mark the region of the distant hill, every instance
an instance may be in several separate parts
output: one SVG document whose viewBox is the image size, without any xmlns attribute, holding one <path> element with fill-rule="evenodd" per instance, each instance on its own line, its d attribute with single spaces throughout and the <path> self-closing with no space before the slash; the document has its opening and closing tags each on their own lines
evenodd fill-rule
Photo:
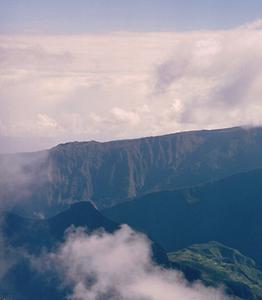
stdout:
<svg viewBox="0 0 262 300">
<path fill-rule="evenodd" d="M 175 268 L 182 270 L 189 280 L 197 280 L 201 279 L 205 284 L 217 287 L 223 284 L 226 288 L 228 293 L 239 297 L 246 300 L 262 300 L 262 271 L 258 269 L 254 261 L 250 258 L 246 257 L 236 250 L 228 247 L 216 242 L 210 242 L 206 244 L 197 244 L 176 252 L 169 253 L 169 258 Z"/>
<path fill-rule="evenodd" d="M 72 224 L 76 227 L 86 227 L 90 233 L 100 228 L 111 233 L 120 228 L 119 225 L 103 216 L 100 212 L 96 210 L 92 204 L 88 202 L 83 202 L 72 205 L 69 209 L 64 211 L 52 218 L 44 220 L 35 220 L 23 218 L 11 213 L 3 213 L 0 215 L 1 231 L 1 236 L 0 259 L 4 260 L 13 254 L 13 258 L 14 262 L 9 271 L 3 276 L 1 276 L 0 293 L 8 299 L 25 300 L 65 300 L 69 289 L 61 289 L 61 283 L 56 273 L 40 273 L 32 269 L 29 260 L 29 255 L 34 255 L 38 256 L 43 250 L 47 251 L 51 251 L 55 250 L 58 244 L 64 241 L 64 233 Z M 158 263 L 164 265 L 169 265 L 167 256 L 164 250 L 152 241 L 153 256 L 153 260 Z"/>
<path fill-rule="evenodd" d="M 178 133 L 162 136 L 102 143 L 96 142 L 78 142 L 63 144 L 46 151 L 32 153 L 7 155 L 0 155 L 0 204 L 5 207 L 15 207 L 15 211 L 29 216 L 36 215 L 42 215 L 51 216 L 67 207 L 72 203 L 88 199 L 93 201 L 98 208 L 110 207 L 121 202 L 156 191 L 192 186 L 197 184 L 219 179 L 236 173 L 262 167 L 262 128 L 256 128 L 246 129 L 237 127 L 228 129 L 195 131 Z"/>
<path fill-rule="evenodd" d="M 205 243 L 214 240 L 239 250 L 245 255 L 249 256 L 256 260 L 258 264 L 262 265 L 262 219 L 261 215 L 262 209 L 262 169 L 258 169 L 252 171 L 231 176 L 221 180 L 200 185 L 192 188 L 170 191 L 153 193 L 116 206 L 103 211 L 106 216 L 119 223 L 126 223 L 135 228 L 148 234 L 168 251 L 175 251 L 189 246 L 196 243 Z"/>
<path fill-rule="evenodd" d="M 103 228 L 108 232 L 112 232 L 119 228 L 118 224 L 106 218 L 89 202 L 81 202 L 73 205 L 68 209 L 49 219 L 41 220 L 36 220 L 24 218 L 12 213 L 2 213 L 0 221 L 2 233 L 2 235 L 11 246 L 25 248 L 28 252 L 36 253 L 44 247 L 50 250 L 59 242 L 63 241 L 65 231 L 72 225 L 76 227 L 86 227 L 91 232 L 99 228 Z"/>
</svg>

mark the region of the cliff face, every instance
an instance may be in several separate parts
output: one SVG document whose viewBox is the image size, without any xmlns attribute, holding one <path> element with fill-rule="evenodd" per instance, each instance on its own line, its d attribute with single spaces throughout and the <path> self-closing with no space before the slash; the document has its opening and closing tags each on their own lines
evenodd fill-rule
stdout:
<svg viewBox="0 0 262 300">
<path fill-rule="evenodd" d="M 162 136 L 102 143 L 94 142 L 78 142 L 62 144 L 45 152 L 22 155 L 24 160 L 20 178 L 26 174 L 27 179 L 18 192 L 16 188 L 17 184 L 6 184 L 6 174 L 9 170 L 8 164 L 3 164 L 3 155 L 0 159 L 0 187 L 5 188 L 0 194 L 1 201 L 7 202 L 18 197 L 20 201 L 16 201 L 16 206 L 28 211 L 43 212 L 48 215 L 56 213 L 66 205 L 75 201 L 91 199 L 100 208 L 108 207 L 133 197 L 155 191 L 193 185 L 203 182 L 218 179 L 239 172 L 262 167 L 262 129 L 258 128 L 248 129 L 233 128 L 220 130 L 186 132 Z M 41 161 L 36 163 L 32 157 L 41 157 Z M 8 156 L 10 162 L 18 155 Z M 10 190 L 5 190 L 8 185 Z M 34 161 L 33 165 L 29 161 Z"/>
</svg>

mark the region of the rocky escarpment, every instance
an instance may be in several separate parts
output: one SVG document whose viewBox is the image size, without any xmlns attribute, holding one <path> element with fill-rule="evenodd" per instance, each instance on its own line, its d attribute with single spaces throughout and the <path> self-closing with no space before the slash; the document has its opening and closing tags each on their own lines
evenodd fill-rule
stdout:
<svg viewBox="0 0 262 300">
<path fill-rule="evenodd" d="M 0 198 L 2 203 L 15 202 L 16 207 L 30 214 L 34 212 L 49 215 L 53 215 L 70 203 L 85 200 L 92 200 L 98 208 L 108 207 L 136 196 L 155 191 L 193 185 L 204 182 L 217 179 L 236 173 L 262 167 L 262 128 L 247 129 L 239 128 L 230 128 L 232 129 L 193 131 L 162 136 L 102 143 L 96 142 L 76 142 L 59 145 L 47 151 L 43 152 L 19 155 L 0 156 Z M 11 166 L 17 160 L 19 156 L 19 172 L 10 175 L 10 170 L 17 169 Z"/>
</svg>

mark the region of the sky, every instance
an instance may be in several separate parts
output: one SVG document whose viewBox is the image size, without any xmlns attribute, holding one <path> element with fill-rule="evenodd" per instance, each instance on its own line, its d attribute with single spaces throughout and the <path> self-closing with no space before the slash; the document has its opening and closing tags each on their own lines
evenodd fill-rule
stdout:
<svg viewBox="0 0 262 300">
<path fill-rule="evenodd" d="M 98 31 L 164 31 L 206 29 L 223 29 L 236 26 L 260 18 L 262 8 L 262 4 L 260 0 L 243 1 L 235 0 L 203 0 L 199 1 L 193 0 L 132 0 L 77 0 L 73 1 L 69 0 L 48 0 L 44 1 L 36 0 L 1 0 L 0 26 L 2 32 L 33 32 L 38 31 L 53 33 L 80 33 Z"/>
<path fill-rule="evenodd" d="M 149 1 L 145 0 L 123 1 L 118 0 L 82 1 L 50 1 L 0 0 L 0 152 L 32 151 L 51 147 L 58 143 L 79 140 L 94 140 L 103 141 L 163 134 L 185 130 L 218 128 L 236 126 L 261 126 L 262 114 L 261 96 L 262 92 L 262 1 L 192 1 Z"/>
</svg>

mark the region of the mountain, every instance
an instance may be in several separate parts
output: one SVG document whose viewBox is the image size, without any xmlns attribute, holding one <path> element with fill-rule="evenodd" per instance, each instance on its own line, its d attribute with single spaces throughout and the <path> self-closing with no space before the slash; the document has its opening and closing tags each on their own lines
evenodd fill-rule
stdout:
<svg viewBox="0 0 262 300">
<path fill-rule="evenodd" d="M 0 203 L 4 208 L 8 207 L 28 216 L 52 216 L 77 201 L 92 200 L 98 208 L 106 208 L 122 202 L 151 192 L 190 186 L 232 175 L 239 172 L 251 170 L 262 166 L 262 128 L 236 128 L 185 132 L 161 136 L 101 143 L 97 142 L 76 142 L 58 145 L 50 150 L 32 153 L 0 155 Z"/>
<path fill-rule="evenodd" d="M 44 247 L 50 250 L 59 242 L 63 241 L 65 230 L 71 226 L 80 227 L 86 227 L 91 232 L 99 228 L 103 228 L 108 232 L 113 232 L 119 228 L 118 224 L 106 218 L 89 202 L 81 202 L 73 205 L 68 209 L 51 218 L 42 220 L 36 219 L 30 219 L 24 218 L 12 213 L 2 213 L 0 221 L 3 238 L 13 247 L 23 247 L 30 253 L 38 253 Z"/>
<path fill-rule="evenodd" d="M 53 251 L 59 243 L 64 240 L 64 233 L 70 225 L 86 227 L 91 231 L 102 228 L 110 233 L 119 228 L 117 224 L 103 217 L 89 202 L 73 205 L 69 210 L 65 211 L 50 219 L 42 220 L 37 220 L 27 219 L 11 213 L 2 213 L 0 218 L 1 226 L 1 240 L 3 244 L 0 251 L 0 257 L 4 260 L 11 261 L 11 267 L 1 279 L 0 293 L 8 299 L 27 300 L 39 299 L 58 300 L 66 299 L 66 295 L 70 290 L 69 288 L 61 289 L 61 282 L 56 273 L 51 271 L 41 273 L 32 268 L 31 261 L 31 257 L 38 256 L 44 251 Z"/>
<path fill-rule="evenodd" d="M 225 286 L 228 293 L 239 297 L 246 300 L 262 300 L 262 271 L 258 269 L 255 263 L 252 259 L 245 256 L 236 250 L 216 242 L 208 242 L 210 243 L 193 245 L 185 249 L 171 253 L 168 256 L 174 267 L 183 271 L 188 280 L 201 280 L 207 285 L 218 287 L 222 284 Z"/>
<path fill-rule="evenodd" d="M 143 231 L 150 236 L 168 251 L 175 251 L 189 246 L 193 244 L 204 243 L 214 240 L 239 250 L 245 255 L 249 256 L 256 260 L 258 264 L 262 265 L 262 220 L 261 216 L 262 206 L 262 169 L 259 169 L 234 175 L 217 181 L 199 185 L 195 187 L 169 191 L 153 193 L 116 206 L 103 211 L 104 215 L 119 223 L 126 223 L 136 229 Z"/>
<path fill-rule="evenodd" d="M 39 220 L 27 219 L 11 213 L 2 213 L 0 217 L 1 231 L 0 263 L 2 267 L 11 260 L 10 267 L 3 275 L 0 271 L 1 284 L 0 287 L 0 294 L 4 296 L 8 299 L 25 300 L 47 300 L 58 300 L 67 299 L 66 295 L 70 292 L 70 288 L 61 288 L 62 282 L 55 272 L 50 271 L 41 273 L 32 268 L 31 262 L 31 258 L 39 256 L 43 252 L 54 251 L 59 243 L 64 242 L 64 232 L 71 226 L 88 228 L 89 233 L 101 228 L 108 232 L 112 233 L 119 228 L 119 225 L 103 216 L 100 212 L 96 210 L 92 204 L 88 202 L 81 202 L 71 206 L 70 208 L 49 219 Z M 164 250 L 152 241 L 153 258 L 155 262 L 164 265 L 169 265 L 168 259 Z"/>
</svg>

